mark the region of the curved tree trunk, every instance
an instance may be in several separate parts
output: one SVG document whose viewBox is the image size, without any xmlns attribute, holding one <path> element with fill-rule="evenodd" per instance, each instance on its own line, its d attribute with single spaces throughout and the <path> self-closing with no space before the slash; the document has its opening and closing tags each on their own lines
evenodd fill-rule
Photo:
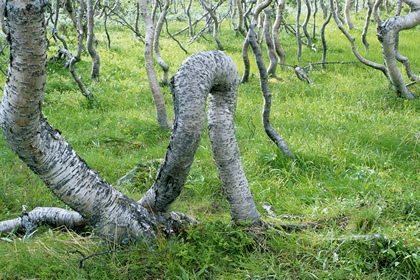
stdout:
<svg viewBox="0 0 420 280">
<path fill-rule="evenodd" d="M 278 34 L 280 26 L 283 20 L 283 12 L 285 4 L 285 0 L 280 0 L 278 3 L 276 11 L 276 17 L 272 30 L 272 34 L 275 50 L 279 59 L 281 64 L 285 64 L 286 62 L 286 56 L 284 51 L 282 47 L 281 46 Z"/>
<path fill-rule="evenodd" d="M 96 50 L 93 45 L 94 39 L 94 9 L 93 5 L 92 0 L 87 0 L 87 48 L 92 60 L 91 80 L 99 81 L 100 73 L 100 59 L 98 54 Z"/>
<path fill-rule="evenodd" d="M 345 20 L 346 18 L 347 25 L 350 30 L 354 29 L 354 25 L 352 20 L 351 17 L 351 8 L 353 5 L 353 0 L 346 0 L 345 7 Z"/>
<path fill-rule="evenodd" d="M 271 9 L 272 8 L 268 7 L 264 10 L 265 15 L 264 19 L 263 30 L 269 58 L 270 62 L 267 72 L 268 76 L 272 77 L 276 77 L 276 70 L 278 61 L 277 56 L 276 54 L 273 40 L 271 36 Z"/>
<path fill-rule="evenodd" d="M 277 146 L 283 154 L 287 157 L 293 158 L 294 156 L 283 137 L 278 133 L 271 124 L 270 120 L 271 106 L 271 94 L 268 83 L 268 77 L 266 68 L 263 60 L 262 53 L 257 41 L 254 29 L 257 23 L 255 20 L 251 24 L 248 33 L 247 37 L 250 45 L 253 50 L 257 64 L 259 72 L 260 78 L 260 85 L 263 95 L 264 99 L 264 103 L 262 116 L 264 129 L 267 135 Z"/>
<path fill-rule="evenodd" d="M 381 71 L 385 76 L 388 80 L 389 79 L 388 72 L 387 68 L 384 65 L 373 62 L 366 59 L 358 52 L 354 42 L 355 42 L 355 38 L 353 38 L 343 26 L 342 22 L 339 20 L 338 16 L 338 12 L 336 8 L 335 9 L 333 0 L 330 0 L 330 3 L 333 17 L 337 25 L 340 30 L 346 37 L 350 43 L 351 48 L 353 53 L 359 61 L 368 66 Z"/>
<path fill-rule="evenodd" d="M 244 64 L 244 72 L 241 79 L 241 83 L 247 82 L 249 78 L 250 70 L 250 63 L 248 54 L 249 42 L 249 30 L 244 41 L 242 48 L 242 56 Z M 262 3 L 258 4 L 258 5 L 255 10 L 253 16 L 253 21 L 258 21 L 259 16 L 262 11 L 271 4 L 272 0 L 267 0 Z M 245 16 L 245 18 L 247 14 L 251 12 L 251 10 L 252 4 L 250 8 L 247 12 Z"/>
<path fill-rule="evenodd" d="M 324 2 L 324 0 L 320 0 L 320 4 L 323 14 L 323 19 L 326 19 L 328 15 L 328 10 Z"/>
<path fill-rule="evenodd" d="M 217 44 L 219 50 L 223 50 L 223 46 L 218 37 L 219 25 L 219 23 L 216 15 L 211 4 L 211 0 L 210 2 L 210 6 L 205 3 L 205 0 L 200 0 L 201 3 L 204 8 L 208 13 L 214 24 L 213 29 L 213 37 L 215 40 Z"/>
<path fill-rule="evenodd" d="M 0 109 L 1 127 L 6 141 L 10 147 L 44 182 L 55 195 L 77 213 L 63 211 L 39 209 L 29 213 L 24 212 L 25 228 L 30 228 L 37 223 L 63 222 L 72 225 L 89 224 L 97 235 L 111 242 L 122 244 L 132 241 L 154 238 L 160 231 L 167 235 L 177 233 L 179 229 L 194 220 L 182 214 L 172 213 L 155 213 L 115 189 L 86 164 L 63 138 L 59 132 L 48 124 L 42 113 L 42 105 L 46 80 L 46 49 L 47 43 L 43 4 L 36 0 L 8 1 L 6 8 L 9 31 L 10 57 L 8 76 Z M 197 135 L 197 130 L 187 130 L 190 126 L 188 118 L 184 120 L 187 115 L 192 116 L 192 121 L 204 119 L 203 112 L 190 105 L 191 88 L 195 86 L 206 96 L 209 90 L 213 98 L 210 102 L 209 123 L 210 137 L 226 195 L 231 205 L 232 217 L 235 221 L 250 221 L 257 224 L 260 220 L 245 178 L 241 170 L 237 146 L 234 136 L 233 114 L 235 109 L 237 90 L 237 71 L 233 62 L 226 54 L 219 52 L 204 52 L 187 61 L 173 80 L 173 87 L 175 99 L 176 125 L 171 140 L 183 144 L 175 148 L 185 152 L 190 141 L 196 141 L 190 133 Z M 156 193 L 155 198 L 169 197 L 171 203 L 175 198 L 171 183 L 179 175 L 173 170 L 190 168 L 182 164 L 183 157 L 178 159 L 172 157 L 174 150 L 168 149 L 167 162 L 172 158 L 171 164 L 179 166 L 171 170 L 164 165 L 160 168 L 158 179 L 168 173 L 166 189 L 167 193 Z M 189 76 L 191 69 L 205 68 L 207 76 L 202 77 L 200 73 L 194 72 L 197 78 L 184 84 L 185 75 Z M 0 232 L 10 231 L 10 227 L 20 226 L 23 221 L 13 220 L 5 223 L 0 223 Z M 186 129 L 185 138 L 179 139 L 177 135 Z M 205 99 L 201 95 L 199 103 L 205 103 Z M 159 204 L 162 210 L 167 209 L 166 205 Z M 152 205 L 146 197 L 148 207 Z M 217 142 L 221 140 L 229 146 Z"/>
<path fill-rule="evenodd" d="M 316 37 L 316 20 L 317 16 L 318 8 L 317 0 L 314 0 L 314 4 L 313 21 L 313 26 L 312 39 L 315 39 Z"/>
<path fill-rule="evenodd" d="M 201 52 L 192 56 L 183 63 L 179 70 L 171 80 L 171 84 L 174 100 L 175 119 L 168 151 L 160 168 L 154 184 L 140 201 L 140 204 L 156 212 L 167 211 L 171 204 L 178 196 L 187 178 L 188 173 L 193 162 L 195 152 L 199 144 L 204 126 L 205 117 L 202 113 L 205 109 L 207 96 L 210 92 L 208 120 L 209 134 L 213 152 L 223 186 L 223 191 L 229 202 L 233 221 L 250 221 L 257 224 L 260 219 L 251 195 L 246 178 L 242 169 L 239 157 L 239 150 L 235 138 L 233 120 L 236 104 L 238 76 L 235 64 L 228 56 L 218 50 L 209 52 Z M 182 110 L 185 106 L 189 106 L 192 110 Z"/>
<path fill-rule="evenodd" d="M 46 39 L 43 8 L 39 1 L 23 0 L 18 2 L 14 1 L 7 4 L 7 19 L 9 28 L 10 58 L 8 77 L 0 110 L 2 131 L 9 146 L 45 183 L 54 194 L 67 205 L 80 214 L 93 226 L 96 234 L 107 240 L 123 243 L 143 237 L 151 238 L 156 235 L 155 215 L 150 212 L 131 199 L 120 193 L 104 180 L 82 160 L 62 137 L 59 131 L 51 127 L 43 116 L 41 108 L 46 80 Z"/>
<path fill-rule="evenodd" d="M 327 46 L 325 36 L 325 29 L 329 22 L 330 22 L 332 15 L 332 10 L 329 15 L 325 21 L 324 22 L 321 28 L 320 34 L 322 42 L 323 50 L 322 58 L 323 68 L 326 68 L 325 64 L 327 55 Z"/>
<path fill-rule="evenodd" d="M 305 4 L 307 8 L 307 15 L 306 15 L 304 23 L 302 25 L 302 29 L 304 33 L 307 40 L 307 45 L 308 47 L 312 47 L 312 39 L 307 29 L 307 26 L 309 22 L 311 15 L 311 7 L 309 1 L 310 0 L 305 0 Z"/>
<path fill-rule="evenodd" d="M 154 34 L 155 27 L 154 27 L 149 11 L 148 5 L 146 0 L 138 0 L 139 8 L 145 24 L 145 43 L 144 50 L 145 66 L 148 79 L 150 87 L 153 97 L 156 109 L 157 120 L 159 125 L 162 130 L 170 130 L 170 123 L 169 123 L 166 111 L 165 103 L 162 92 L 160 88 L 156 73 L 154 66 L 153 50 Z"/>
<path fill-rule="evenodd" d="M 77 52 L 75 56 L 77 62 L 81 60 L 81 56 L 84 49 L 83 41 L 85 37 L 85 31 L 83 27 L 83 20 L 85 16 L 85 12 L 86 8 L 84 0 L 79 0 L 79 5 L 77 18 L 77 22 L 78 42 L 78 47 Z"/>
<path fill-rule="evenodd" d="M 166 1 L 163 7 L 157 23 L 156 26 L 154 37 L 154 49 L 157 63 L 159 64 L 162 69 L 163 72 L 162 77 L 162 84 L 167 85 L 169 84 L 168 77 L 169 66 L 161 56 L 160 51 L 160 47 L 159 40 L 162 28 L 164 23 L 166 19 L 166 17 L 169 7 L 171 1 L 170 0 L 166 0 Z"/>
<path fill-rule="evenodd" d="M 405 82 L 398 68 L 396 61 L 397 56 L 396 52 L 397 48 L 396 44 L 398 33 L 402 30 L 413 28 L 420 23 L 420 0 L 413 0 L 411 1 L 407 0 L 406 3 L 411 7 L 411 11 L 408 15 L 392 17 L 383 22 L 378 28 L 378 38 L 381 43 L 385 61 L 389 72 L 389 77 L 393 85 L 398 96 L 408 99 L 416 99 L 415 95 L 407 89 Z"/>
<path fill-rule="evenodd" d="M 244 26 L 244 15 L 243 11 L 242 2 L 241 0 L 234 0 L 237 8 L 238 14 L 238 30 L 245 38 L 246 36 L 246 32 Z"/>
<path fill-rule="evenodd" d="M 367 40 L 367 36 L 368 28 L 370 23 L 371 13 L 372 15 L 373 6 L 372 2 L 369 0 L 367 0 L 367 3 L 368 9 L 366 17 L 365 22 L 364 28 L 362 34 L 362 41 L 364 45 L 366 50 L 369 48 L 369 43 Z"/>
</svg>

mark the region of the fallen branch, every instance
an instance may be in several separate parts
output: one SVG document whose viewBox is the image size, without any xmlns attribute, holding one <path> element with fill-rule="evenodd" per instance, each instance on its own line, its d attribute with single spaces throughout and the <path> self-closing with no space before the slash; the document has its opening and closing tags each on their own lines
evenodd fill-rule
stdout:
<svg viewBox="0 0 420 280">
<path fill-rule="evenodd" d="M 27 237 L 31 235 L 37 227 L 45 225 L 46 226 L 64 226 L 70 229 L 75 229 L 86 226 L 88 222 L 80 214 L 76 212 L 54 207 L 37 207 L 30 212 L 26 212 L 25 206 L 23 211 L 19 218 L 14 219 L 0 222 L 0 233 L 10 233 L 14 231 L 25 231 L 25 236 Z"/>
</svg>

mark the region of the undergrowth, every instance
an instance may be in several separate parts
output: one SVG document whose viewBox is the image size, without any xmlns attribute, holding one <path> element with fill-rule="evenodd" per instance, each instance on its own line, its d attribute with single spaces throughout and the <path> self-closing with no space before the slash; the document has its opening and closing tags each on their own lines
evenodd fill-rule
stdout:
<svg viewBox="0 0 420 280">
<path fill-rule="evenodd" d="M 258 208 L 264 220 L 276 224 L 304 224 L 317 226 L 300 232 L 282 233 L 272 228 L 257 233 L 232 226 L 229 221 L 229 208 L 221 194 L 220 183 L 212 157 L 208 137 L 204 134 L 185 188 L 171 209 L 186 213 L 200 220 L 201 224 L 188 228 L 178 236 L 120 248 L 101 242 L 92 233 L 40 228 L 31 239 L 24 240 L 18 235 L 2 236 L 0 243 L 0 279 L 418 279 L 420 275 L 420 199 L 420 139 L 419 100 L 410 101 L 397 98 L 382 74 L 357 63 L 328 65 L 326 69 L 316 65 L 310 75 L 316 86 L 311 86 L 297 79 L 290 67 L 277 68 L 277 78 L 270 79 L 270 89 L 273 95 L 272 124 L 287 141 L 296 158 L 286 160 L 264 133 L 261 122 L 262 99 L 256 67 L 252 61 L 250 82 L 240 85 L 236 124 L 243 165 Z M 98 22 L 96 34 L 101 62 L 101 81 L 89 81 L 90 61 L 87 52 L 75 68 L 96 98 L 90 101 L 83 97 L 62 61 L 48 63 L 48 77 L 43 111 L 52 126 L 59 129 L 64 137 L 87 163 L 113 184 L 138 164 L 147 163 L 164 157 L 170 133 L 160 131 L 156 122 L 154 106 L 144 70 L 143 45 L 128 30 L 111 25 L 111 49 L 107 48 L 102 26 Z M 65 207 L 45 186 L 10 150 L 2 138 L 0 142 L 0 220 L 18 218 L 23 204 L 30 210 L 38 206 L 52 206 Z M 178 37 L 190 53 L 186 54 L 169 38 L 161 37 L 162 57 L 168 61 L 171 76 L 184 59 L 196 51 L 216 48 L 215 42 L 200 39 L 187 46 L 187 35 Z M 305 47 L 300 61 L 296 59 L 296 43 L 292 35 L 281 30 L 280 37 L 289 64 L 305 65 L 321 61 L 321 48 L 319 34 L 315 42 L 318 52 Z M 344 37 L 331 22 L 327 27 L 328 61 L 356 61 Z M 243 39 L 225 22 L 219 37 L 242 73 L 241 47 Z M 135 185 L 121 185 L 119 189 L 136 200 L 151 186 L 157 166 L 151 165 L 143 169 Z M 400 34 L 401 53 L 410 58 L 414 71 L 419 69 L 417 28 Z M 380 47 L 373 28 L 369 35 L 370 49 L 366 52 L 360 44 L 359 30 L 353 31 L 359 51 L 371 60 L 382 62 Z M 170 90 L 163 86 L 169 117 L 173 117 Z M 170 27 L 175 31 L 183 27 L 186 23 L 173 21 Z M 357 30 L 363 26 L 362 15 L 354 19 Z M 57 50 L 51 44 L 48 55 L 54 56 Z M 76 37 L 69 31 L 67 39 Z M 287 22 L 294 22 L 291 13 Z"/>
</svg>

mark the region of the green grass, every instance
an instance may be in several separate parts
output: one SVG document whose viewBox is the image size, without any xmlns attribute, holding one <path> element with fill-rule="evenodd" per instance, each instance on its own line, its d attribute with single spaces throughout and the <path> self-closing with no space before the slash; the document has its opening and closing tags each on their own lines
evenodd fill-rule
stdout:
<svg viewBox="0 0 420 280">
<path fill-rule="evenodd" d="M 7 236 L 12 242 L 0 240 L 0 279 L 416 279 L 420 277 L 420 174 L 420 102 L 396 98 L 382 74 L 359 64 L 330 65 L 325 69 L 315 69 L 310 75 L 316 86 L 312 87 L 296 79 L 291 68 L 277 69 L 278 79 L 270 79 L 270 88 L 273 95 L 272 124 L 285 139 L 296 156 L 293 160 L 284 158 L 264 133 L 261 122 L 262 99 L 256 67 L 253 61 L 250 83 L 240 85 L 236 124 L 243 165 L 258 208 L 264 220 L 275 223 L 317 224 L 316 228 L 284 235 L 273 229 L 257 234 L 230 225 L 228 206 L 222 194 L 207 135 L 203 137 L 184 190 L 171 209 L 189 214 L 203 222 L 170 239 L 159 239 L 151 244 L 134 244 L 121 250 L 102 242 L 89 233 L 40 228 L 30 240 L 21 240 L 22 236 Z M 48 80 L 43 111 L 52 125 L 61 130 L 65 138 L 86 162 L 113 184 L 137 164 L 164 157 L 171 133 L 159 130 L 155 117 L 155 111 L 144 68 L 142 44 L 128 31 L 112 28 L 112 49 L 106 49 L 106 37 L 98 24 L 97 35 L 101 60 L 101 82 L 90 81 L 90 60 L 86 53 L 76 69 L 96 99 L 90 102 L 79 92 L 67 69 L 62 68 L 64 62 L 48 64 Z M 37 206 L 64 206 L 12 152 L 1 137 L 0 142 L 0 221 L 19 216 L 22 204 L 31 209 Z M 168 38 L 161 38 L 162 55 L 169 63 L 171 76 L 187 56 L 199 50 L 216 48 L 216 43 L 201 39 L 187 46 L 188 38 L 180 36 L 180 40 L 191 53 L 185 54 Z M 328 61 L 356 61 L 345 38 L 331 22 L 327 27 Z M 316 41 L 318 53 L 304 47 L 301 60 L 296 59 L 296 42 L 282 30 L 280 39 L 287 56 L 287 63 L 303 65 L 321 60 L 321 40 Z M 219 37 L 242 74 L 241 47 L 243 40 L 225 23 Z M 400 37 L 401 53 L 411 59 L 413 69 L 418 73 L 420 62 L 416 51 L 419 45 L 417 28 L 402 33 Z M 352 31 L 360 52 L 368 58 L 377 62 L 383 61 L 373 25 L 369 34 L 370 50 L 365 52 L 360 42 L 360 29 L 363 25 L 360 13 L 354 20 L 357 30 Z M 144 171 L 138 185 L 120 187 L 126 194 L 138 200 L 150 186 L 157 169 L 151 168 Z M 163 89 L 169 115 L 173 116 L 169 87 Z M 379 238 L 371 240 L 351 240 L 351 236 L 379 234 Z M 263 202 L 272 205 L 276 216 L 269 216 L 262 207 Z M 187 25 L 173 22 L 173 31 Z M 81 267 L 79 261 L 90 254 Z M 51 45 L 50 56 L 57 50 Z"/>
</svg>

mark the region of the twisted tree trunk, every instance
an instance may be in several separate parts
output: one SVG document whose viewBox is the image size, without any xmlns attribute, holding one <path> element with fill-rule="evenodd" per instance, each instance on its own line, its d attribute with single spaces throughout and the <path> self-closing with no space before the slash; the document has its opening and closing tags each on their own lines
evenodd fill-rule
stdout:
<svg viewBox="0 0 420 280">
<path fill-rule="evenodd" d="M 166 211 L 177 197 L 184 185 L 203 131 L 205 118 L 203 114 L 206 104 L 206 96 L 210 93 L 208 118 L 209 134 L 213 152 L 222 183 L 224 193 L 230 204 L 233 221 L 250 221 L 257 224 L 260 220 L 249 189 L 248 184 L 240 163 L 238 147 L 235 138 L 233 120 L 236 104 L 238 76 L 235 64 L 228 56 L 218 50 L 209 52 L 200 52 L 186 60 L 171 81 L 174 103 L 175 119 L 171 139 L 165 159 L 160 168 L 154 184 L 140 201 L 140 204 L 156 212 Z M 182 110 L 187 105 L 191 110 Z"/>
<path fill-rule="evenodd" d="M 163 187 L 158 186 L 151 197 L 150 192 L 142 202 L 147 208 L 118 191 L 102 178 L 81 159 L 68 143 L 64 140 L 59 131 L 51 127 L 42 114 L 42 105 L 46 80 L 46 49 L 47 43 L 44 16 L 44 4 L 37 0 L 7 1 L 6 10 L 9 33 L 10 57 L 8 76 L 0 109 L 0 123 L 5 139 L 9 146 L 44 182 L 52 192 L 75 212 L 39 209 L 34 212 L 24 213 L 22 219 L 0 222 L 0 232 L 10 231 L 11 228 L 25 224 L 27 229 L 38 223 L 51 223 L 51 221 L 71 225 L 89 224 L 97 235 L 108 241 L 123 244 L 131 241 L 154 238 L 160 232 L 170 235 L 194 220 L 183 214 L 155 212 L 165 211 L 176 198 L 181 186 L 175 186 L 174 182 L 184 182 L 190 165 L 181 154 L 192 145 L 196 145 L 202 133 L 191 127 L 191 122 L 204 119 L 204 105 L 189 104 L 198 95 L 198 104 L 205 104 L 205 96 L 211 92 L 209 119 L 210 137 L 226 195 L 231 205 L 232 217 L 235 221 L 249 221 L 257 224 L 260 220 L 240 164 L 233 128 L 233 114 L 235 109 L 238 77 L 234 62 L 223 52 L 206 52 L 197 54 L 187 61 L 172 81 L 175 103 L 176 120 L 174 131 L 165 161 L 161 167 L 156 181 L 165 183 Z M 191 81 L 184 83 L 185 76 L 196 77 Z M 205 74 L 194 72 L 190 76 L 192 70 L 203 70 Z M 177 171 L 184 172 L 179 180 Z M 190 160 L 194 154 L 188 156 Z"/>
</svg>

